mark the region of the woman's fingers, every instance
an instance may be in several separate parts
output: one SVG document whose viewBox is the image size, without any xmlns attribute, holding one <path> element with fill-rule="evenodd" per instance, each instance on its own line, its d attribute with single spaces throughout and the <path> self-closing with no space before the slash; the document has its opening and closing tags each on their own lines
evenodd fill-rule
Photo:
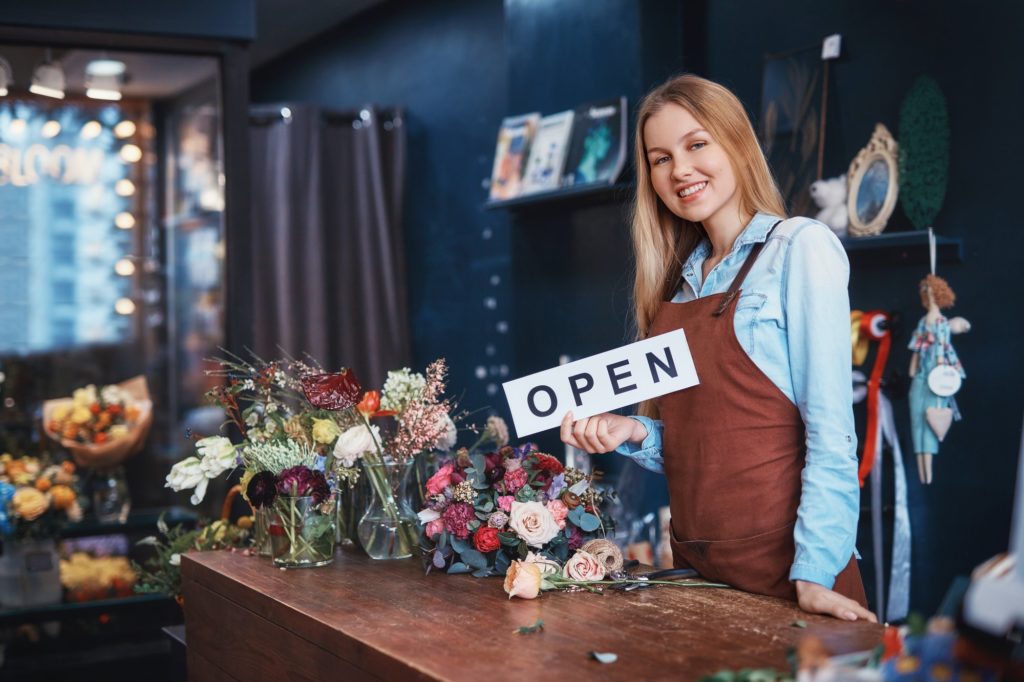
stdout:
<svg viewBox="0 0 1024 682">
<path fill-rule="evenodd" d="M 822 586 L 814 584 L 807 584 L 803 590 L 798 590 L 799 604 L 806 612 L 829 615 L 843 620 L 852 621 L 862 619 L 871 622 L 877 622 L 876 616 L 855 601 Z"/>
<path fill-rule="evenodd" d="M 560 438 L 565 443 L 592 454 L 604 453 L 614 449 L 615 445 L 610 442 L 607 421 L 602 414 L 574 421 L 572 412 L 567 412 L 560 425 Z"/>
<path fill-rule="evenodd" d="M 579 449 L 584 449 L 575 437 L 573 431 L 574 424 L 572 419 L 573 415 L 571 411 L 564 416 L 560 426 L 560 437 L 563 442 Z"/>
</svg>

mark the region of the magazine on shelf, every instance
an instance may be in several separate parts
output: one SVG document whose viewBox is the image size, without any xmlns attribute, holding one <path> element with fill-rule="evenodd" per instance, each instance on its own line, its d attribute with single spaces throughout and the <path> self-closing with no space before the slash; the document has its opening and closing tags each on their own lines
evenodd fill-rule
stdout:
<svg viewBox="0 0 1024 682">
<path fill-rule="evenodd" d="M 626 163 L 627 123 L 626 97 L 593 102 L 576 108 L 572 133 L 564 174 L 563 186 L 574 186 L 596 184 L 614 184 Z"/>
<path fill-rule="evenodd" d="M 522 186 L 522 175 L 533 136 L 540 119 L 540 113 L 531 113 L 513 117 L 505 118 L 502 122 L 498 135 L 489 196 L 491 200 L 501 200 L 514 198 L 520 194 Z"/>
<path fill-rule="evenodd" d="M 523 180 L 522 195 L 558 189 L 562 179 L 564 164 L 572 130 L 574 111 L 570 110 L 542 117 L 539 123 L 532 144 Z"/>
</svg>

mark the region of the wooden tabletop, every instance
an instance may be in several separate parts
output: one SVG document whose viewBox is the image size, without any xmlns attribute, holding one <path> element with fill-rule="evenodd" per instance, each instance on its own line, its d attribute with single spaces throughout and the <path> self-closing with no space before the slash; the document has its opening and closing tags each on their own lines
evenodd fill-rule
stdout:
<svg viewBox="0 0 1024 682">
<path fill-rule="evenodd" d="M 343 548 L 331 566 L 314 569 L 277 570 L 268 559 L 227 552 L 189 553 L 182 558 L 190 680 L 233 678 L 243 680 L 263 679 L 274 669 L 287 673 L 283 679 L 424 679 L 489 681 L 504 679 L 572 681 L 593 674 L 605 679 L 693 679 L 725 668 L 758 667 L 787 668 L 786 653 L 803 635 L 816 634 L 836 653 L 869 649 L 880 643 L 882 627 L 862 622 L 850 623 L 804 613 L 792 602 L 725 589 L 658 587 L 623 593 L 545 593 L 535 600 L 508 599 L 498 578 L 477 579 L 467 575 L 424 574 L 420 559 L 374 562 L 357 549 Z M 603 665 L 589 657 L 589 651 L 617 653 L 617 662 Z M 523 635 L 514 631 L 542 619 L 544 632 Z M 807 628 L 793 626 L 800 619 Z"/>
</svg>

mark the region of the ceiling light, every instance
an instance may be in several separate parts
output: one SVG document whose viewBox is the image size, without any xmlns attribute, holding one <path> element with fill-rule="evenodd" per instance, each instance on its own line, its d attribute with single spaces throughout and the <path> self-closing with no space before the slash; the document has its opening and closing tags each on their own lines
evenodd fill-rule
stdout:
<svg viewBox="0 0 1024 682">
<path fill-rule="evenodd" d="M 138 162 L 142 157 L 142 150 L 137 145 L 131 144 L 125 144 L 120 150 L 120 156 L 123 161 L 130 163 Z"/>
<path fill-rule="evenodd" d="M 59 63 L 51 61 L 50 50 L 47 50 L 46 58 L 36 68 L 33 75 L 32 82 L 29 89 L 31 93 L 58 99 L 64 99 L 66 82 L 64 72 Z"/>
<path fill-rule="evenodd" d="M 114 269 L 116 273 L 121 276 L 129 276 L 135 273 L 135 264 L 128 258 L 122 258 L 115 263 Z"/>
<path fill-rule="evenodd" d="M 134 302 L 129 298 L 120 298 L 115 303 L 115 311 L 119 314 L 127 316 L 135 312 L 136 306 Z"/>
<path fill-rule="evenodd" d="M 102 131 L 102 126 L 97 120 L 91 120 L 83 125 L 80 131 L 80 135 L 82 138 L 87 140 L 97 138 Z"/>
<path fill-rule="evenodd" d="M 57 121 L 52 119 L 44 123 L 41 129 L 41 135 L 45 138 L 52 138 L 57 136 L 61 130 L 61 124 Z"/>
<path fill-rule="evenodd" d="M 14 82 L 12 69 L 6 59 L 0 57 L 0 96 L 6 96 L 8 93 L 8 89 Z"/>
<path fill-rule="evenodd" d="M 114 126 L 114 133 L 117 138 L 122 139 L 128 138 L 135 134 L 136 130 L 136 124 L 130 120 L 123 120 Z"/>
<path fill-rule="evenodd" d="M 130 229 L 135 226 L 136 222 L 134 216 L 128 212 L 121 212 L 116 215 L 114 221 L 117 228 L 125 230 Z"/>
<path fill-rule="evenodd" d="M 121 89 L 125 79 L 125 65 L 122 61 L 104 58 L 91 61 L 86 65 L 85 78 L 86 96 L 94 99 L 111 100 L 120 100 L 122 96 Z"/>
<path fill-rule="evenodd" d="M 135 186 L 130 179 L 121 179 L 116 182 L 115 187 L 115 191 L 119 196 L 126 197 L 132 196 L 135 192 Z"/>
<path fill-rule="evenodd" d="M 23 135 L 26 129 L 26 121 L 20 118 L 16 118 L 11 120 L 8 126 L 8 132 L 13 137 L 19 137 Z"/>
</svg>

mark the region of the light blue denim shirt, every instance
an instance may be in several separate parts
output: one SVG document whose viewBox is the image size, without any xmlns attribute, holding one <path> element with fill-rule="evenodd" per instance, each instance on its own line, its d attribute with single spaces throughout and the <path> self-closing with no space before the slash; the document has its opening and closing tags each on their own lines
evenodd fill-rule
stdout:
<svg viewBox="0 0 1024 682">
<path fill-rule="evenodd" d="M 833 587 L 835 576 L 846 566 L 854 550 L 860 504 L 857 447 L 852 406 L 850 307 L 848 293 L 849 264 L 843 245 L 825 225 L 809 218 L 795 217 L 784 221 L 774 230 L 743 284 L 733 325 L 740 344 L 766 376 L 798 407 L 806 428 L 806 461 L 802 474 L 802 492 L 794 534 L 796 553 L 789 577 Z M 727 291 L 755 243 L 762 242 L 779 218 L 759 212 L 737 238 L 730 253 L 702 280 L 702 265 L 712 249 L 707 239 L 697 246 L 683 267 L 681 288 L 672 301 L 679 303 Z M 662 472 L 662 422 L 636 416 L 647 427 L 648 435 L 639 447 L 628 442 L 616 449 L 651 471 Z"/>
</svg>

